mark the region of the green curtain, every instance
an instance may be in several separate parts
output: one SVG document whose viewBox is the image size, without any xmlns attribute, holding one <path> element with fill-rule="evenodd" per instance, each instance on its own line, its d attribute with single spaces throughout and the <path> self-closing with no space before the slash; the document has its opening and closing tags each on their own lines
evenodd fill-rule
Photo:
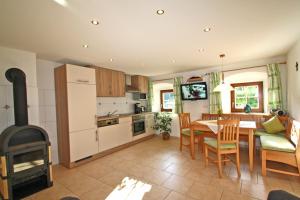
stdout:
<svg viewBox="0 0 300 200">
<path fill-rule="evenodd" d="M 183 109 L 181 97 L 180 86 L 182 82 L 183 77 L 175 77 L 174 80 L 174 86 L 173 84 L 174 90 L 175 106 L 175 113 L 177 113 L 178 114 L 183 112 Z"/>
<path fill-rule="evenodd" d="M 210 85 L 209 102 L 209 112 L 212 114 L 218 114 L 222 113 L 222 108 L 221 93 L 219 92 L 215 92 L 213 91 L 215 87 L 216 87 L 221 83 L 221 79 L 222 73 L 220 72 L 213 72 L 211 73 L 210 74 Z"/>
<path fill-rule="evenodd" d="M 282 89 L 280 73 L 279 66 L 278 64 L 269 64 L 267 65 L 268 81 L 268 105 L 269 109 L 276 109 L 278 108 L 283 109 L 282 94 Z"/>
<path fill-rule="evenodd" d="M 153 98 L 153 81 L 149 80 L 148 83 L 148 87 L 147 102 L 147 108 L 148 112 L 152 112 Z"/>
</svg>

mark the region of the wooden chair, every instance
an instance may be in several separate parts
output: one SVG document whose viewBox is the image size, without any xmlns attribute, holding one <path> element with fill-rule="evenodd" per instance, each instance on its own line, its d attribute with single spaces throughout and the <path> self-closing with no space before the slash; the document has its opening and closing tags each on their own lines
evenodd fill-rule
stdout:
<svg viewBox="0 0 300 200">
<path fill-rule="evenodd" d="M 218 114 L 203 113 L 202 114 L 202 120 L 218 120 L 220 115 Z"/>
<path fill-rule="evenodd" d="M 287 132 L 285 137 L 273 136 L 260 136 L 261 142 L 261 148 L 262 170 L 262 175 L 266 177 L 267 171 L 289 175 L 300 176 L 300 122 L 297 122 L 292 119 L 288 119 Z M 297 169 L 297 172 L 288 171 L 286 167 L 279 169 L 272 168 L 267 166 L 267 161 L 273 161 L 286 164 L 291 166 Z"/>
<path fill-rule="evenodd" d="M 183 144 L 183 137 L 187 137 L 190 138 L 191 136 L 190 122 L 191 123 L 190 117 L 190 113 L 181 113 L 180 115 L 179 113 L 179 117 L 180 133 L 180 151 L 182 151 L 182 146 L 186 146 L 190 148 L 191 155 L 192 153 L 191 145 L 189 144 Z M 202 132 L 200 131 L 194 131 L 194 135 L 198 142 L 199 148 L 200 150 L 201 143 L 201 139 L 200 139 Z"/>
<path fill-rule="evenodd" d="M 217 163 L 219 176 L 221 178 L 223 177 L 222 168 L 222 163 L 224 162 L 231 161 L 236 164 L 238 175 L 240 178 L 240 167 L 239 146 L 239 120 L 219 120 L 218 123 L 219 126 L 222 127 L 218 132 L 217 135 L 217 139 L 211 139 L 213 138 L 207 139 L 205 138 L 204 144 L 205 150 L 205 165 L 207 166 L 209 160 L 214 162 Z M 217 160 L 212 159 L 214 158 L 209 157 L 208 153 L 209 151 L 213 152 L 217 154 Z M 236 160 L 234 161 L 226 155 L 228 155 L 229 154 L 236 154 Z M 224 155 L 225 159 L 221 159 Z"/>
</svg>

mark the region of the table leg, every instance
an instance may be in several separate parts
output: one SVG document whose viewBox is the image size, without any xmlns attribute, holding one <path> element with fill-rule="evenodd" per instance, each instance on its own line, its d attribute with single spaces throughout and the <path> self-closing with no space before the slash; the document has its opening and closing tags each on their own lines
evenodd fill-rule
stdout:
<svg viewBox="0 0 300 200">
<path fill-rule="evenodd" d="M 195 142 L 194 135 L 194 130 L 192 127 L 191 129 L 190 143 L 191 147 L 190 145 L 191 151 L 191 156 L 194 161 L 195 158 L 195 144 L 194 146 Z"/>
<path fill-rule="evenodd" d="M 249 154 L 249 167 L 251 173 L 253 170 L 253 131 L 254 130 L 250 129 L 248 134 L 248 138 Z"/>
</svg>

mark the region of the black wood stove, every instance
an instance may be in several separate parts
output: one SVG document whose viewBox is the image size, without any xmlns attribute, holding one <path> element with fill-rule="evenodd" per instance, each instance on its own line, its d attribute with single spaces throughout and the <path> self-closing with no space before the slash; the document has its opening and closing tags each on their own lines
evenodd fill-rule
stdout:
<svg viewBox="0 0 300 200">
<path fill-rule="evenodd" d="M 27 98 L 26 87 L 26 78 L 25 73 L 21 70 L 16 68 L 8 69 L 5 74 L 7 80 L 13 83 L 14 108 L 15 124 L 5 129 L 0 136 L 0 192 L 3 199 L 19 199 L 44 188 L 52 186 L 52 172 L 51 149 L 49 138 L 45 130 L 39 127 L 28 124 Z"/>
</svg>

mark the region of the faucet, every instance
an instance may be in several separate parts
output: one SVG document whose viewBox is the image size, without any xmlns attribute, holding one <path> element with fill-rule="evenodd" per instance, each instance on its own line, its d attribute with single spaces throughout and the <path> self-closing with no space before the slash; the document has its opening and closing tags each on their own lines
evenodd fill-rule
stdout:
<svg viewBox="0 0 300 200">
<path fill-rule="evenodd" d="M 112 112 L 108 112 L 107 116 L 111 116 L 117 112 L 119 110 L 115 110 L 111 113 Z"/>
</svg>

